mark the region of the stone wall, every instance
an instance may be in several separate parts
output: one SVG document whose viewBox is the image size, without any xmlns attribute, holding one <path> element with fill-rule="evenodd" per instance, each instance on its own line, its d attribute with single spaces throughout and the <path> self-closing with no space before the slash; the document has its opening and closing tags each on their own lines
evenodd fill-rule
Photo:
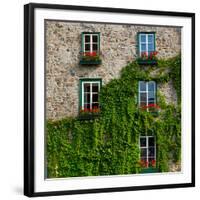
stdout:
<svg viewBox="0 0 200 200">
<path fill-rule="evenodd" d="M 111 79 L 119 77 L 121 69 L 126 66 L 127 63 L 134 60 L 137 56 L 137 33 L 154 31 L 156 32 L 156 49 L 159 53 L 158 58 L 168 58 L 177 55 L 181 50 L 181 28 L 173 27 L 165 27 L 130 25 L 125 25 L 94 23 L 67 22 L 49 21 L 45 21 L 46 37 L 46 118 L 55 120 L 70 116 L 72 117 L 77 116 L 79 108 L 79 78 L 102 78 L 103 85 L 108 83 Z M 79 65 L 81 46 L 81 32 L 100 32 L 101 35 L 100 40 L 102 65 L 98 66 L 85 66 Z M 172 83 L 170 82 L 167 84 L 158 86 L 162 92 L 166 97 L 168 103 L 176 103 L 177 99 Z"/>
</svg>

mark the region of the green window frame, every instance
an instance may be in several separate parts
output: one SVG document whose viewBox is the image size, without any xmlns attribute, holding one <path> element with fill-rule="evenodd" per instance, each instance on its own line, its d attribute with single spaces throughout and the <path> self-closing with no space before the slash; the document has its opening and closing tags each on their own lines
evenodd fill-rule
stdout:
<svg viewBox="0 0 200 200">
<path fill-rule="evenodd" d="M 155 32 L 142 32 L 138 33 L 138 44 L 139 56 L 142 56 L 142 53 L 146 53 L 148 57 L 151 54 L 149 53 L 156 51 L 156 41 L 155 34 L 156 36 Z"/>
<path fill-rule="evenodd" d="M 156 104 L 157 100 L 156 96 L 157 92 L 157 86 L 155 81 L 139 81 L 138 88 L 138 103 L 139 107 L 145 107 L 147 106 L 147 112 L 149 108 L 148 107 L 151 104 Z"/>
<path fill-rule="evenodd" d="M 80 79 L 80 96 L 79 105 L 81 110 L 87 109 L 91 110 L 96 108 L 99 109 L 100 109 L 99 95 L 101 87 L 102 87 L 102 79 L 98 78 L 93 79 L 87 78 L 83 79 Z"/>
<path fill-rule="evenodd" d="M 100 50 L 100 32 L 82 32 L 82 46 L 81 51 L 85 53 L 86 52 L 90 53 L 95 52 L 98 54 L 99 54 Z"/>
</svg>

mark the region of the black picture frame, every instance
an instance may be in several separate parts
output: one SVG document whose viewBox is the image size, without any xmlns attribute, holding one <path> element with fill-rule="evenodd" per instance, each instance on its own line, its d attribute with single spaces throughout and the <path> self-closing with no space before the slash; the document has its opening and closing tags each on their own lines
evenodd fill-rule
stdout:
<svg viewBox="0 0 200 200">
<path fill-rule="evenodd" d="M 64 195 L 107 192 L 131 191 L 138 190 L 160 189 L 165 188 L 172 188 L 195 187 L 195 13 L 177 12 L 173 12 L 146 10 L 125 9 L 119 8 L 94 7 L 80 6 L 67 5 L 45 4 L 41 4 L 31 3 L 24 6 L 24 195 L 31 197 L 41 196 Z M 191 92 L 192 94 L 191 98 L 192 106 L 192 118 L 191 120 L 192 124 L 191 131 L 192 129 L 191 142 L 192 151 L 191 160 L 191 183 L 166 184 L 164 185 L 151 185 L 137 186 L 123 187 L 109 188 L 89 189 L 71 190 L 63 191 L 55 191 L 35 192 L 35 183 L 34 179 L 35 175 L 34 169 L 35 157 L 34 151 L 35 145 L 34 139 L 35 129 L 35 84 L 35 50 L 35 38 L 34 34 L 35 28 L 34 24 L 35 22 L 35 9 L 39 8 L 46 9 L 68 10 L 89 11 L 100 12 L 115 13 L 134 14 L 138 14 L 160 16 L 167 16 L 182 17 L 191 18 L 192 24 L 191 30 L 192 42 L 191 40 L 192 50 L 191 54 L 192 56 L 191 62 L 192 70 L 192 84 Z"/>
</svg>

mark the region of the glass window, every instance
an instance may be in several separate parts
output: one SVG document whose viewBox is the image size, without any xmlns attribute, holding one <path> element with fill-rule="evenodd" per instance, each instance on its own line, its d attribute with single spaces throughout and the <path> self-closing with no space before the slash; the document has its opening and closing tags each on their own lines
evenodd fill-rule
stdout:
<svg viewBox="0 0 200 200">
<path fill-rule="evenodd" d="M 99 80 L 94 80 L 90 81 L 86 80 L 81 80 L 81 97 L 82 101 L 81 104 L 81 108 L 82 110 L 87 109 L 93 110 L 94 109 L 98 109 L 100 107 L 99 104 L 99 98 L 100 84 L 101 80 L 97 79 Z"/>
<path fill-rule="evenodd" d="M 91 36 L 93 37 L 93 42 L 97 43 L 98 41 L 98 36 L 96 35 Z"/>
<path fill-rule="evenodd" d="M 97 44 L 93 44 L 92 48 L 93 46 L 93 51 L 97 51 L 98 49 L 98 45 Z"/>
<path fill-rule="evenodd" d="M 156 150 L 155 137 L 153 136 L 140 136 L 140 158 L 142 165 L 142 167 L 155 167 L 156 161 Z"/>
<path fill-rule="evenodd" d="M 142 53 L 147 51 L 146 48 L 146 44 L 141 44 L 141 51 Z"/>
<path fill-rule="evenodd" d="M 153 33 L 139 33 L 139 52 L 141 57 L 142 53 L 146 52 L 147 55 L 150 55 L 150 53 L 155 51 L 155 34 Z"/>
<path fill-rule="evenodd" d="M 148 43 L 153 43 L 154 41 L 154 35 L 152 34 L 148 34 Z"/>
<path fill-rule="evenodd" d="M 145 137 L 141 137 L 140 140 L 140 146 L 142 147 L 146 147 L 146 138 Z"/>
<path fill-rule="evenodd" d="M 148 105 L 152 104 L 156 104 L 156 83 L 153 81 L 139 81 L 139 105 L 140 107 L 144 107 L 146 108 L 147 106 L 147 112 L 148 110 Z"/>
<path fill-rule="evenodd" d="M 99 45 L 99 37 L 100 37 L 99 33 L 83 33 L 83 37 L 82 37 L 83 39 L 82 44 L 83 44 L 82 48 L 83 46 L 82 51 L 85 52 L 96 52 L 100 50 Z"/>
<path fill-rule="evenodd" d="M 148 46 L 148 52 L 153 52 L 154 50 L 154 44 L 153 43 L 149 43 Z"/>
<path fill-rule="evenodd" d="M 140 91 L 146 91 L 146 82 L 144 81 L 140 81 Z"/>
<path fill-rule="evenodd" d="M 85 43 L 90 43 L 90 35 L 85 35 Z"/>
<path fill-rule="evenodd" d="M 141 39 L 141 42 L 146 43 L 146 34 L 142 34 L 140 35 Z"/>
</svg>

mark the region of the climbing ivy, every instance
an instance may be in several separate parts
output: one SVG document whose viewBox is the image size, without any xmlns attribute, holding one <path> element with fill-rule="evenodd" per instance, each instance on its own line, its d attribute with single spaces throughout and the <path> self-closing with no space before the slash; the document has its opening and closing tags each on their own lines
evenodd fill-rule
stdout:
<svg viewBox="0 0 200 200">
<path fill-rule="evenodd" d="M 156 167 L 162 172 L 169 171 L 169 162 L 180 162 L 181 148 L 181 109 L 180 105 L 181 93 L 181 81 L 180 74 L 181 62 L 180 55 L 174 58 L 166 60 L 159 60 L 157 66 L 151 66 L 141 67 L 135 62 L 130 63 L 122 69 L 120 78 L 111 80 L 108 84 L 102 87 L 100 95 L 101 111 L 100 117 L 92 120 L 80 120 L 78 117 L 74 118 L 68 118 L 57 121 L 52 121 L 48 120 L 46 124 L 47 142 L 47 159 L 48 177 L 67 177 L 129 174 L 138 173 L 141 171 L 140 161 L 139 140 L 139 135 L 152 135 L 156 136 L 157 150 Z M 178 105 L 167 104 L 163 95 L 158 90 L 158 103 L 162 110 L 157 117 L 148 112 L 139 109 L 137 104 L 138 80 L 154 80 L 160 85 L 172 80 L 178 96 Z"/>
</svg>

